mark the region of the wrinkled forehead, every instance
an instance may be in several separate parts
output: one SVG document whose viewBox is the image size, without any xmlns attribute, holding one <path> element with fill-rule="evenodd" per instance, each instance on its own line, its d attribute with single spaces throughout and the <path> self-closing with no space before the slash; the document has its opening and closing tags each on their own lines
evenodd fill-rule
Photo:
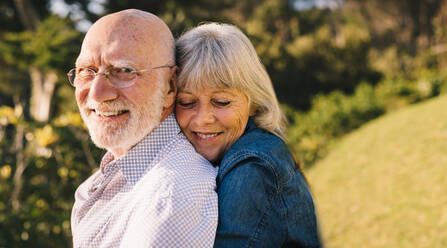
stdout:
<svg viewBox="0 0 447 248">
<path fill-rule="evenodd" d="M 117 60 L 121 59 L 126 60 L 134 60 L 138 64 L 143 61 L 154 62 L 163 61 L 170 56 L 168 47 L 170 42 L 169 35 L 166 35 L 166 29 L 158 19 L 142 18 L 138 16 L 126 15 L 110 15 L 100 19 L 90 28 L 85 37 L 82 45 L 80 54 L 76 63 L 80 63 L 86 60 L 97 60 L 112 59 Z"/>
</svg>

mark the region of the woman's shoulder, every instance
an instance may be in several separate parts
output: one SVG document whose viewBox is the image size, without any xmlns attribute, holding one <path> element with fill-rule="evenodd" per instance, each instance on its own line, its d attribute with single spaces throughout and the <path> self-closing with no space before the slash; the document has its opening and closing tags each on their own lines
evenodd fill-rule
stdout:
<svg viewBox="0 0 447 248">
<path fill-rule="evenodd" d="M 289 152 L 287 147 L 285 143 L 281 139 L 275 135 L 260 128 L 255 127 L 247 130 L 229 149 L 225 155 L 226 156 L 233 156 L 237 154 L 241 155 L 254 153 L 255 154 L 263 154 L 271 156 L 281 155 L 281 152 Z"/>
<path fill-rule="evenodd" d="M 276 180 L 278 184 L 285 184 L 296 174 L 294 161 L 290 152 L 286 144 L 278 137 L 262 129 L 256 127 L 245 130 L 247 131 L 228 149 L 221 162 L 219 169 L 219 178 L 221 178 L 236 167 L 245 166 L 249 167 L 252 170 L 268 170 Z"/>
</svg>

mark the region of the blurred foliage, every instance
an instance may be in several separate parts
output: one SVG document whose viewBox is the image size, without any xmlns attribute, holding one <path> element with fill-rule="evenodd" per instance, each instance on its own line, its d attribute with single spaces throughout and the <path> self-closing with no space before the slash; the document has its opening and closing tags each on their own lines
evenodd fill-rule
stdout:
<svg viewBox="0 0 447 248">
<path fill-rule="evenodd" d="M 326 9 L 314 9 L 304 12 L 297 12 L 286 5 L 284 1 L 265 1 L 263 5 L 256 7 L 254 14 L 242 27 L 246 28 L 247 33 L 255 46 L 273 81 L 280 101 L 301 109 L 309 109 L 312 96 L 320 92 L 328 93 L 334 90 L 340 90 L 347 93 L 352 93 L 356 85 L 363 81 L 367 81 L 374 85 L 381 77 L 381 73 L 372 69 L 368 62 L 368 52 L 371 45 L 368 32 L 353 24 L 349 23 L 342 27 L 337 26 L 346 22 L 337 10 L 333 12 Z"/>
<path fill-rule="evenodd" d="M 161 17 L 168 25 L 176 36 L 204 21 L 217 21 L 235 24 L 248 35 L 270 75 L 280 100 L 284 105 L 291 124 L 288 133 L 288 143 L 304 167 L 310 167 L 316 161 L 326 155 L 333 141 L 368 121 L 389 111 L 439 95 L 447 91 L 447 0 L 420 0 L 411 2 L 376 0 L 345 0 L 342 8 L 335 9 L 315 8 L 307 10 L 298 10 L 293 7 L 294 0 L 185 0 L 98 1 L 82 0 L 60 0 L 67 4 L 65 17 L 55 16 L 50 10 L 51 0 L 5 0 L 0 3 L 0 159 L 0 247 L 71 247 L 70 216 L 74 191 L 98 166 L 103 151 L 95 148 L 89 139 L 88 133 L 77 111 L 73 89 L 68 84 L 65 73 L 73 64 L 80 47 L 82 33 L 74 28 L 84 21 L 93 22 L 104 14 L 127 8 L 135 8 L 149 11 Z M 33 85 L 39 85 L 45 90 L 45 78 L 55 78 L 54 89 L 37 100 L 37 104 L 43 104 L 44 96 L 52 108 L 48 120 L 38 120 L 31 115 L 32 98 L 38 96 Z M 96 10 L 93 5 L 103 7 L 103 12 Z"/>
<path fill-rule="evenodd" d="M 305 112 L 296 110 L 288 106 L 284 107 L 291 123 L 288 132 L 288 142 L 291 148 L 296 154 L 304 168 L 310 167 L 319 159 L 324 157 L 330 148 L 332 143 L 342 136 L 357 128 L 363 124 L 387 112 L 395 110 L 411 104 L 426 100 L 447 92 L 447 73 L 424 69 L 413 72 L 410 78 L 399 77 L 395 78 L 387 78 L 381 81 L 375 86 L 365 83 L 361 83 L 355 90 L 353 94 L 346 94 L 339 91 L 334 91 L 329 94 L 319 94 L 313 98 L 311 110 Z"/>
<path fill-rule="evenodd" d="M 69 113 L 60 116 L 49 123 L 43 124 L 23 121 L 23 117 L 15 115 L 12 107 L 0 107 L 0 132 L 8 132 L 14 136 L 14 128 L 19 120 L 24 127 L 24 139 L 27 143 L 23 148 L 23 158 L 26 162 L 27 166 L 22 176 L 23 184 L 20 196 L 20 205 L 17 209 L 10 205 L 12 193 L 17 184 L 15 177 L 14 166 L 17 162 L 17 152 L 11 144 L 11 137 L 3 137 L 0 143 L 1 150 L 0 171 L 0 234 L 0 247 L 71 247 L 70 216 L 74 191 L 81 182 L 97 168 L 98 159 L 103 152 L 95 148 L 89 141 L 89 137 L 78 113 Z"/>
<path fill-rule="evenodd" d="M 323 157 L 327 154 L 329 143 L 336 138 L 358 127 L 362 124 L 383 114 L 385 110 L 379 99 L 376 95 L 372 86 L 365 83 L 358 86 L 353 95 L 347 95 L 339 91 L 334 91 L 327 95 L 319 95 L 314 98 L 311 110 L 307 112 L 297 112 L 290 108 L 288 108 L 287 112 L 292 120 L 292 124 L 287 135 L 292 150 L 297 154 L 302 166 L 307 167 L 311 165 L 318 159 Z"/>
<path fill-rule="evenodd" d="M 57 68 L 68 68 L 72 65 L 72 61 L 67 61 L 67 58 L 74 58 L 77 54 L 78 50 L 80 33 L 69 26 L 69 22 L 54 15 L 49 17 L 39 24 L 36 30 L 28 30 L 21 32 L 7 32 L 3 34 L 0 44 L 0 52 L 2 53 L 4 61 L 9 64 L 18 66 L 20 68 L 26 69 L 32 66 L 42 68 L 47 70 Z"/>
</svg>

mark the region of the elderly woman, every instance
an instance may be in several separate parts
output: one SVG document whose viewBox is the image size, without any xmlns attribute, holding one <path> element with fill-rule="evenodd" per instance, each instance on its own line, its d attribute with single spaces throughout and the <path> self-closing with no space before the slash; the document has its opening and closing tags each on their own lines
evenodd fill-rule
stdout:
<svg viewBox="0 0 447 248">
<path fill-rule="evenodd" d="M 182 130 L 198 152 L 214 164 L 219 166 L 218 179 L 219 219 L 215 247 L 320 247 L 316 217 L 312 198 L 302 172 L 295 166 L 295 162 L 284 141 L 285 118 L 282 113 L 269 77 L 248 38 L 236 27 L 225 24 L 209 23 L 195 28 L 187 32 L 178 39 L 177 46 L 179 68 L 176 113 L 177 119 Z"/>
</svg>

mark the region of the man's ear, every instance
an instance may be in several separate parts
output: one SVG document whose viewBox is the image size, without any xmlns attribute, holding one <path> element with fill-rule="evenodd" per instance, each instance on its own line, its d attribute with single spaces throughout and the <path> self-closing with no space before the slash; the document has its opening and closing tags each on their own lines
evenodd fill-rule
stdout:
<svg viewBox="0 0 447 248">
<path fill-rule="evenodd" d="M 165 99 L 164 108 L 169 108 L 174 104 L 177 93 L 177 73 L 178 67 L 176 66 L 172 68 L 171 69 L 171 78 L 168 83 L 165 95 Z"/>
</svg>

